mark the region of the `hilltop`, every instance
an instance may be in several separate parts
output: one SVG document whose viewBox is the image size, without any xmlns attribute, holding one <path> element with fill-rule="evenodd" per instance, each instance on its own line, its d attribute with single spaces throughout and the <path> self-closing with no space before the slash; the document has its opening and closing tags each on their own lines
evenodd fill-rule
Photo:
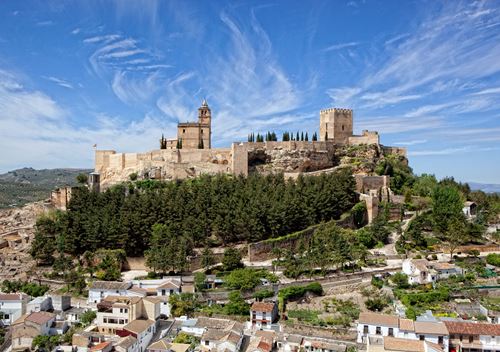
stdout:
<svg viewBox="0 0 500 352">
<path fill-rule="evenodd" d="M 0 208 L 25 205 L 25 204 L 46 199 L 50 196 L 50 192 L 55 188 L 68 185 L 69 186 L 76 184 L 76 176 L 81 173 L 88 173 L 92 170 L 86 169 L 72 169 L 68 168 L 54 169 L 44 169 L 38 170 L 31 168 L 23 168 L 0 174 Z"/>
</svg>

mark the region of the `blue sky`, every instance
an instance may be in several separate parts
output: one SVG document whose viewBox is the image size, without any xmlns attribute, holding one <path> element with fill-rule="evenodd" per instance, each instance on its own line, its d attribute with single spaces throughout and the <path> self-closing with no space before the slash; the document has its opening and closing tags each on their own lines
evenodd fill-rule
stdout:
<svg viewBox="0 0 500 352">
<path fill-rule="evenodd" d="M 380 131 L 383 144 L 408 147 L 411 165 L 417 173 L 433 173 L 440 177 L 452 175 L 461 180 L 500 184 L 500 3 L 496 1 L 352 1 L 153 1 L 0 1 L 0 172 L 28 165 L 37 168 L 68 167 L 93 167 L 93 143 L 101 149 L 115 149 L 121 151 L 144 151 L 155 148 L 162 133 L 174 137 L 177 121 L 194 120 L 201 101 L 206 96 L 213 113 L 213 138 L 215 146 L 228 146 L 232 141 L 245 140 L 249 132 L 300 130 L 313 132 L 318 129 L 320 109 L 333 106 L 355 109 L 355 132 L 367 129 Z"/>
</svg>

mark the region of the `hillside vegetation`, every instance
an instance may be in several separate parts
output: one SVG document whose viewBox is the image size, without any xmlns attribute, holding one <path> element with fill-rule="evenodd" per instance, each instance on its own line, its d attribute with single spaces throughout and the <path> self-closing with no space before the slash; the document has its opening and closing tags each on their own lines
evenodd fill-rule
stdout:
<svg viewBox="0 0 500 352">
<path fill-rule="evenodd" d="M 12 206 L 21 206 L 31 202 L 38 201 L 49 198 L 51 191 L 58 187 L 69 185 L 69 186 L 76 185 L 76 176 L 81 173 L 87 173 L 91 171 L 86 169 L 48 169 L 36 170 L 32 168 L 25 168 L 11 171 L 4 174 L 0 174 L 0 208 L 4 208 Z"/>
<path fill-rule="evenodd" d="M 286 180 L 283 175 L 254 175 L 247 178 L 224 175 L 216 176 L 203 176 L 195 179 L 168 182 L 142 181 L 118 185 L 102 193 L 89 192 L 84 186 L 73 193 L 68 212 L 59 212 L 39 219 L 36 226 L 36 236 L 32 248 L 32 253 L 38 261 L 50 263 L 55 252 L 77 255 L 102 248 L 113 249 L 124 249 L 129 256 L 142 256 L 151 245 L 153 224 L 162 224 L 161 241 L 176 241 L 187 252 L 195 245 L 223 245 L 245 241 L 256 241 L 288 234 L 314 224 L 338 218 L 353 207 L 356 201 L 354 180 L 349 169 L 330 174 L 312 177 L 301 177 L 296 181 Z"/>
</svg>

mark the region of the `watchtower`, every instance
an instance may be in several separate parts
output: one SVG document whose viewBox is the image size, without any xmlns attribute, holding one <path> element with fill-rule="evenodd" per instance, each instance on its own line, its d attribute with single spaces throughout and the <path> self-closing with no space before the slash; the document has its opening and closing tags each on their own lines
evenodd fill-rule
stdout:
<svg viewBox="0 0 500 352">
<path fill-rule="evenodd" d="M 351 109 L 335 108 L 320 110 L 320 140 L 323 141 L 329 140 L 339 144 L 349 144 L 349 137 L 353 136 L 353 112 Z"/>
</svg>

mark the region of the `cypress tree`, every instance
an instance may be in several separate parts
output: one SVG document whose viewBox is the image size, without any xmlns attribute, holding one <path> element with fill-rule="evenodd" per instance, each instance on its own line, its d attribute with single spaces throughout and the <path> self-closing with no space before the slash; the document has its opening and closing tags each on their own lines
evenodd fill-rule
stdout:
<svg viewBox="0 0 500 352">
<path fill-rule="evenodd" d="M 299 141 L 299 132 L 297 131 L 296 137 L 296 141 Z"/>
<path fill-rule="evenodd" d="M 315 131 L 312 137 L 312 141 L 317 141 L 317 134 Z"/>
<path fill-rule="evenodd" d="M 304 134 L 305 133 L 301 132 L 301 141 L 304 141 Z"/>
<path fill-rule="evenodd" d="M 309 140 L 308 133 L 309 132 L 306 132 L 305 137 L 305 141 L 308 141 Z"/>
</svg>

